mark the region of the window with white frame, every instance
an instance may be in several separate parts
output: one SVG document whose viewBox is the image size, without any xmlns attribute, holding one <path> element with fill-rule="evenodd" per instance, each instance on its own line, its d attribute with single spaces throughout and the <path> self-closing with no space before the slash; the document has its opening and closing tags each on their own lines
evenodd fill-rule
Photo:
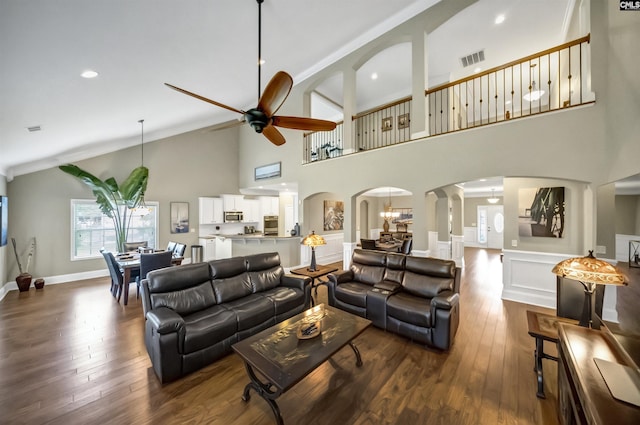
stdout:
<svg viewBox="0 0 640 425">
<path fill-rule="evenodd" d="M 100 249 L 117 252 L 115 233 L 112 219 L 102 213 L 95 200 L 71 200 L 71 256 L 73 260 L 97 258 L 101 257 Z M 132 214 L 127 241 L 147 241 L 149 247 L 155 248 L 157 244 L 158 210 L 158 203 L 146 201 L 146 204 L 150 211 L 145 217 Z"/>
</svg>

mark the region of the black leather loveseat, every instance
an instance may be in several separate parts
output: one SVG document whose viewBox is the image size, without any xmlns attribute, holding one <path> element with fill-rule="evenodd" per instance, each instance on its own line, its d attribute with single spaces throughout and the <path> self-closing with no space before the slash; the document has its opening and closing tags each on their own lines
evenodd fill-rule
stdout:
<svg viewBox="0 0 640 425">
<path fill-rule="evenodd" d="M 267 253 L 162 269 L 150 272 L 142 284 L 142 296 L 145 319 L 145 344 L 155 371 L 161 382 L 169 382 L 203 367 L 230 352 L 232 344 L 303 311 L 310 306 L 311 295 L 310 278 L 284 274 L 278 253 Z"/>
<path fill-rule="evenodd" d="M 403 335 L 417 342 L 443 350 L 448 350 L 453 342 L 459 323 L 459 300 L 460 270 L 453 261 L 368 250 L 356 249 L 353 254 L 351 268 L 328 275 L 328 304 L 371 320 L 374 326 Z"/>
</svg>

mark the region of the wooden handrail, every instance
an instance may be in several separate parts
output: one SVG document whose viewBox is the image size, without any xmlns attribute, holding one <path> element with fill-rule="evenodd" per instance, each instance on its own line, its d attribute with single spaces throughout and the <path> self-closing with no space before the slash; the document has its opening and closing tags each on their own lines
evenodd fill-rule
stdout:
<svg viewBox="0 0 640 425">
<path fill-rule="evenodd" d="M 580 44 L 584 42 L 590 43 L 590 33 L 585 36 L 580 38 L 563 44 L 513 61 L 503 65 L 498 66 L 474 75 L 448 83 L 443 84 L 427 90 L 425 90 L 425 96 L 438 91 L 473 80 L 480 78 L 486 75 L 494 73 L 498 71 L 506 69 L 530 60 L 534 59 Z"/>
<path fill-rule="evenodd" d="M 315 133 L 319 131 L 309 131 L 311 132 L 307 132 L 303 133 L 303 137 L 305 137 L 307 136 Z M 343 124 L 343 121 L 339 121 L 337 122 L 336 123 L 336 127 Z"/>
<path fill-rule="evenodd" d="M 412 100 L 412 96 L 408 96 L 388 103 L 362 112 L 352 116 L 352 120 L 355 120 L 361 117 L 392 107 L 408 101 Z"/>
</svg>

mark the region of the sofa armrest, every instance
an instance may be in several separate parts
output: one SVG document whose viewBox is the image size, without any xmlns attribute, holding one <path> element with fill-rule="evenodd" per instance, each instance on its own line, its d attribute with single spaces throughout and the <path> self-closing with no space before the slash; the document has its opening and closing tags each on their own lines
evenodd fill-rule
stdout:
<svg viewBox="0 0 640 425">
<path fill-rule="evenodd" d="M 459 304 L 459 294 L 452 291 L 444 291 L 437 296 L 431 299 L 431 316 L 433 321 L 432 326 L 436 325 L 435 321 L 436 319 L 436 310 L 450 310 Z"/>
<path fill-rule="evenodd" d="M 290 274 L 284 274 L 281 279 L 281 285 L 287 287 L 295 288 L 299 289 L 305 293 L 306 287 L 311 285 L 311 278 L 306 276 L 302 276 Z"/>
<path fill-rule="evenodd" d="M 335 272 L 334 272 L 327 275 L 328 280 L 335 285 L 346 282 L 352 281 L 354 277 L 352 270 L 340 270 Z"/>
<path fill-rule="evenodd" d="M 437 296 L 431 299 L 431 307 L 439 309 L 445 309 L 449 310 L 450 309 L 459 303 L 459 294 L 452 291 L 444 291 Z"/>
<path fill-rule="evenodd" d="M 176 312 L 166 307 L 161 307 L 147 312 L 146 318 L 152 325 L 153 328 L 160 334 L 168 334 L 174 332 L 183 333 L 185 329 L 185 323 L 183 318 Z"/>
</svg>

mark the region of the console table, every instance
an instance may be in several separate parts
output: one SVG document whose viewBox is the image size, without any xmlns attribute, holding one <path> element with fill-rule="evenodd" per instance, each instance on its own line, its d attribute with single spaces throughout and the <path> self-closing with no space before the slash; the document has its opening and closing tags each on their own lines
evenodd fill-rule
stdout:
<svg viewBox="0 0 640 425">
<path fill-rule="evenodd" d="M 611 394 L 595 362 L 594 357 L 628 366 L 635 367 L 633 360 L 605 326 L 598 330 L 576 326 L 561 324 L 559 326 L 559 338 L 558 349 L 559 353 L 558 376 L 558 401 L 560 421 L 562 425 L 575 424 L 605 424 L 628 425 L 640 423 L 640 407 L 617 400 Z"/>
</svg>

